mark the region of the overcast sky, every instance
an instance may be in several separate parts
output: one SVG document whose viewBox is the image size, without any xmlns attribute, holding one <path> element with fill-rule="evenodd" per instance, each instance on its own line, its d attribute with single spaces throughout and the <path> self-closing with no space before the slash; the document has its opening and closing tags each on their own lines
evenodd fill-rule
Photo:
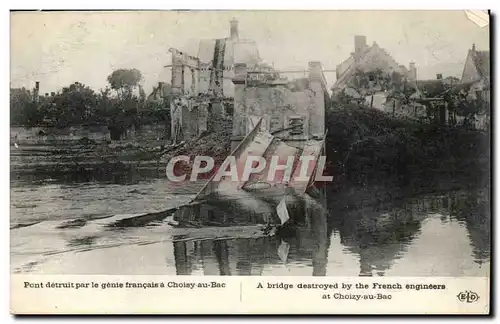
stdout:
<svg viewBox="0 0 500 324">
<path fill-rule="evenodd" d="M 489 50 L 489 27 L 480 28 L 467 18 L 464 11 L 262 11 L 237 11 L 185 12 L 148 11 L 142 12 L 22 12 L 11 14 L 11 87 L 33 87 L 35 80 L 41 81 L 41 92 L 57 91 L 62 87 L 78 81 L 97 89 L 106 86 L 106 77 L 116 68 L 138 68 L 144 76 L 143 84 L 147 93 L 159 81 L 168 81 L 170 75 L 163 66 L 171 63 L 168 48 L 173 47 L 185 50 L 196 56 L 198 40 L 202 38 L 220 38 L 229 35 L 229 21 L 234 17 L 240 21 L 239 32 L 241 37 L 256 40 L 263 61 L 274 64 L 277 69 L 306 68 L 308 61 L 321 61 L 325 69 L 333 69 L 353 51 L 354 35 L 366 35 L 369 46 L 375 41 L 389 52 L 399 63 L 407 66 L 413 60 L 417 66 L 419 79 L 435 78 L 436 73 L 460 77 L 468 49 L 475 43 L 479 50 Z M 324 73 L 331 86 L 335 80 L 335 72 Z"/>
</svg>

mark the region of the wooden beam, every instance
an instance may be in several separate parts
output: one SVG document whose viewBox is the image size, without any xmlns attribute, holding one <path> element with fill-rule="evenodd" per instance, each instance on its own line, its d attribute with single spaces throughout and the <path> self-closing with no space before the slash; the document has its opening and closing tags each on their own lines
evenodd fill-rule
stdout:
<svg viewBox="0 0 500 324">
<path fill-rule="evenodd" d="M 248 71 L 248 73 L 306 73 L 310 71 L 308 70 L 275 70 L 271 71 Z M 228 69 L 230 70 L 210 68 L 206 70 L 227 71 L 233 71 L 234 69 L 235 68 Z M 336 72 L 336 70 L 332 69 L 328 70 L 322 70 L 322 72 Z M 163 67 L 167 68 L 172 67 L 174 66 L 170 64 Z M 186 64 L 182 64 L 182 66 L 184 66 L 193 67 L 191 66 Z M 195 68 L 199 69 L 201 68 L 197 67 Z"/>
<path fill-rule="evenodd" d="M 184 66 L 198 70 L 199 70 L 201 69 L 197 66 L 195 66 L 187 64 L 179 64 L 178 66 L 184 67 Z M 169 64 L 171 65 L 166 65 L 163 67 L 167 68 L 171 68 L 175 66 L 173 65 Z"/>
</svg>

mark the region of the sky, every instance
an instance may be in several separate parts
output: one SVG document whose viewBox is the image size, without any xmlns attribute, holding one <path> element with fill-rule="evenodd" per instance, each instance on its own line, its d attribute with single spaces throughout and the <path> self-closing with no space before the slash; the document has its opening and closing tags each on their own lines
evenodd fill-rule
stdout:
<svg viewBox="0 0 500 324">
<path fill-rule="evenodd" d="M 36 80 L 40 81 L 40 89 L 42 93 L 54 91 L 77 81 L 97 90 L 107 85 L 106 77 L 114 70 L 121 68 L 137 68 L 144 74 L 142 83 L 147 93 L 160 81 L 170 81 L 169 69 L 163 66 L 170 64 L 169 48 L 174 47 L 196 56 L 199 39 L 220 38 L 229 36 L 229 21 L 233 18 L 239 20 L 239 37 L 255 40 L 263 60 L 279 69 L 306 69 L 309 61 L 320 61 L 326 70 L 334 70 L 337 64 L 348 58 L 354 47 L 354 35 L 365 35 L 370 46 L 375 40 L 379 46 L 385 49 L 401 64 L 407 66 L 412 60 L 416 63 L 419 79 L 434 79 L 437 73 L 460 77 L 468 51 L 474 42 L 478 50 L 489 50 L 489 27 L 481 28 L 468 19 L 464 11 L 125 11 L 117 12 L 11 12 L 11 87 L 33 87 Z M 330 87 L 335 81 L 335 72 L 324 72 Z"/>
</svg>

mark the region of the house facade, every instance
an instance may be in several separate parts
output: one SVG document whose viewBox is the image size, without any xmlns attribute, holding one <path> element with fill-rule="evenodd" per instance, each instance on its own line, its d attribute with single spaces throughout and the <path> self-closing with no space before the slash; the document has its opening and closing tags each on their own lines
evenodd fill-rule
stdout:
<svg viewBox="0 0 500 324">
<path fill-rule="evenodd" d="M 218 39 L 200 40 L 198 56 L 193 56 L 176 49 L 170 49 L 172 56 L 172 64 L 168 67 L 172 69 L 171 109 L 172 131 L 173 141 L 177 142 L 197 136 L 208 129 L 208 119 L 223 119 L 228 117 L 227 108 L 234 105 L 232 99 L 235 95 L 235 86 L 233 82 L 235 66 L 239 64 L 244 64 L 248 70 L 270 74 L 274 73 L 272 67 L 262 62 L 255 41 L 239 38 L 238 21 L 234 19 L 230 22 L 230 36 Z"/>
<path fill-rule="evenodd" d="M 381 73 L 390 76 L 396 73 L 405 79 L 412 80 L 416 80 L 417 74 L 415 63 L 411 62 L 408 68 L 398 63 L 386 50 L 382 48 L 374 41 L 371 46 L 367 45 L 366 36 L 359 35 L 354 37 L 354 50 L 348 58 L 336 67 L 336 75 L 337 79 L 332 89 L 334 94 L 341 92 L 348 88 L 355 87 L 357 92 L 368 92 L 372 93 L 384 90 L 377 74 Z M 366 74 L 368 78 L 367 82 L 362 82 L 365 80 L 358 80 L 360 74 Z"/>
<path fill-rule="evenodd" d="M 172 85 L 174 94 L 191 96 L 202 95 L 213 95 L 219 97 L 234 97 L 234 85 L 232 81 L 234 74 L 234 68 L 235 64 L 242 63 L 246 64 L 249 69 L 258 70 L 268 70 L 272 69 L 269 65 L 263 64 L 255 41 L 248 39 L 239 38 L 238 21 L 234 19 L 230 21 L 230 33 L 229 37 L 214 39 L 208 39 L 200 40 L 199 46 L 198 55 L 194 56 L 176 49 L 170 49 L 172 56 L 172 64 L 168 66 L 172 71 Z"/>
<path fill-rule="evenodd" d="M 490 67 L 490 52 L 478 50 L 474 43 L 468 51 L 462 75 L 461 82 L 462 90 L 465 94 L 468 100 L 479 101 L 481 106 L 480 112 L 474 116 L 474 127 L 480 129 L 488 129 L 490 120 L 489 113 L 491 106 L 490 94 L 491 90 Z"/>
<path fill-rule="evenodd" d="M 489 51 L 478 51 L 474 43 L 468 52 L 462 75 L 461 82 L 463 84 L 471 84 L 467 95 L 472 99 L 482 99 L 486 105 L 490 106 L 490 55 Z"/>
<path fill-rule="evenodd" d="M 234 149 L 262 118 L 261 129 L 271 132 L 296 127 L 275 135 L 286 142 L 301 147 L 308 139 L 322 139 L 325 132 L 325 108 L 328 104 L 329 97 L 325 80 L 320 62 L 309 62 L 308 74 L 307 80 L 298 80 L 301 82 L 295 82 L 275 76 L 270 77 L 268 73 L 249 70 L 246 64 L 237 64 L 233 81 L 235 88 L 234 103 L 232 146 Z"/>
<path fill-rule="evenodd" d="M 243 39 L 239 37 L 239 28 L 238 21 L 234 19 L 230 21 L 230 33 L 229 37 L 218 39 L 206 39 L 200 41 L 198 56 L 200 63 L 199 92 L 213 94 L 226 97 L 233 97 L 234 93 L 234 86 L 232 79 L 234 76 L 234 65 L 238 63 L 245 63 L 250 68 L 255 68 L 261 61 L 260 56 L 256 42 L 250 39 Z"/>
</svg>

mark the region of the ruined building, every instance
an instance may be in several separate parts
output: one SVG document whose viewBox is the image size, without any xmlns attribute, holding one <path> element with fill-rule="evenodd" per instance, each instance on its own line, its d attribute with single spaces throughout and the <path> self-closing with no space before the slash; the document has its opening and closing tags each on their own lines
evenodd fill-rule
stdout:
<svg viewBox="0 0 500 324">
<path fill-rule="evenodd" d="M 172 62 L 169 66 L 172 70 L 171 108 L 172 134 L 173 141 L 177 142 L 197 136 L 208 129 L 207 119 L 223 119 L 228 117 L 227 106 L 233 106 L 234 86 L 233 81 L 235 64 L 242 63 L 246 64 L 248 68 L 254 71 L 273 71 L 270 66 L 262 63 L 255 42 L 247 39 L 240 39 L 238 31 L 238 21 L 233 19 L 230 23 L 230 33 L 229 37 L 217 39 L 205 40 L 200 40 L 198 56 L 193 56 L 173 48 L 169 50 L 172 55 Z"/>
<path fill-rule="evenodd" d="M 237 63 L 245 63 L 251 69 L 256 69 L 261 62 L 261 60 L 257 46 L 253 40 L 239 38 L 238 21 L 234 19 L 230 23 L 230 33 L 229 37 L 218 39 L 200 40 L 198 56 L 201 63 L 199 89 L 200 93 L 212 93 L 228 97 L 233 97 L 234 93 L 234 86 L 232 80 L 234 73 L 234 65 Z"/>
<path fill-rule="evenodd" d="M 238 22 L 233 19 L 230 23 L 230 36 L 225 38 L 201 41 L 198 56 L 193 56 L 172 48 L 172 89 L 171 112 L 173 141 L 177 142 L 198 136 L 209 128 L 207 121 L 232 118 L 233 128 L 232 146 L 235 147 L 262 117 L 262 127 L 272 132 L 280 129 L 297 126 L 291 130 L 280 133 L 279 137 L 300 146 L 309 139 L 321 139 L 325 132 L 324 113 L 329 97 L 322 68 L 320 62 L 310 62 L 307 70 L 309 74 L 307 78 L 290 81 L 283 78 L 269 65 L 263 63 L 259 55 L 255 42 L 239 38 Z M 233 112 L 228 114 L 227 105 L 233 105 Z"/>
<path fill-rule="evenodd" d="M 175 93 L 180 94 L 193 96 L 203 94 L 221 97 L 234 97 L 234 86 L 232 80 L 234 76 L 234 65 L 238 63 L 243 63 L 247 64 L 248 68 L 254 70 L 264 70 L 268 71 L 272 69 L 270 66 L 262 63 L 256 43 L 252 40 L 246 39 L 240 39 L 238 29 L 238 21 L 234 19 L 230 23 L 230 33 L 229 37 L 217 39 L 211 39 L 201 40 L 199 44 L 198 56 L 193 56 L 175 49 L 170 49 L 172 56 L 172 64 L 169 66 L 172 70 L 172 86 Z"/>
<path fill-rule="evenodd" d="M 290 218 L 299 223 L 305 223 L 315 218 L 322 217 L 326 218 L 326 210 L 320 202 L 324 196 L 315 186 L 317 171 L 323 173 L 323 169 L 318 161 L 324 151 L 325 129 L 325 107 L 328 103 L 328 93 L 320 62 L 310 62 L 307 79 L 288 81 L 275 73 L 249 70 L 247 65 L 243 63 L 235 65 L 234 88 L 234 109 L 232 121 L 231 154 L 234 159 L 237 174 L 247 165 L 248 157 L 258 157 L 267 161 L 261 170 L 250 175 L 247 179 L 230 177 L 212 178 L 186 207 L 179 209 L 174 215 L 174 220 L 180 224 L 196 223 L 207 224 L 219 223 L 224 224 L 281 224 Z M 285 178 L 283 174 L 269 174 L 269 165 L 275 161 L 289 169 L 290 179 Z M 308 198 L 307 192 L 314 192 L 318 201 Z M 300 200 L 293 200 L 295 196 L 306 197 L 303 204 Z M 287 209 L 286 216 L 281 212 L 283 205 Z M 285 205 L 296 206 L 288 209 Z M 323 273 L 319 268 L 315 273 Z M 294 159 L 289 166 L 290 158 Z M 322 233 L 316 232 L 317 237 Z M 285 197 L 289 198 L 285 204 Z M 320 254 L 324 252 L 319 249 Z"/>
<path fill-rule="evenodd" d="M 158 85 L 154 87 L 152 92 L 150 93 L 146 99 L 147 101 L 161 103 L 171 95 L 171 85 L 167 83 L 162 82 L 158 82 Z"/>
<path fill-rule="evenodd" d="M 171 116 L 171 135 L 174 143 L 196 137 L 208 130 L 208 122 L 209 118 L 220 120 L 227 118 L 224 107 L 225 102 L 227 103 L 228 99 L 220 96 L 210 95 L 206 93 L 199 93 L 199 86 L 200 62 L 197 57 L 190 56 L 175 49 L 171 49 L 172 57 L 172 82 L 170 106 Z"/>
<path fill-rule="evenodd" d="M 235 87 L 234 102 L 232 147 L 234 149 L 262 118 L 261 128 L 271 132 L 291 128 L 276 135 L 287 143 L 301 148 L 310 139 L 322 139 L 325 133 L 325 111 L 329 98 L 326 83 L 320 62 L 310 62 L 308 71 L 309 75 L 305 80 L 291 82 L 267 72 L 251 71 L 246 64 L 236 64 L 233 82 Z"/>
<path fill-rule="evenodd" d="M 490 106 L 490 87 L 491 89 L 490 80 L 490 52 L 477 50 L 475 44 L 473 44 L 471 49 L 468 51 L 466 61 L 464 65 L 461 81 L 461 84 L 470 86 L 468 93 L 469 97 L 475 99 L 479 97 L 482 98 L 486 105 Z"/>
<path fill-rule="evenodd" d="M 354 37 L 354 50 L 348 58 L 337 66 L 336 71 L 336 76 L 337 80 L 333 87 L 334 93 L 342 91 L 351 85 L 358 71 L 368 74 L 377 71 L 381 71 L 389 75 L 395 72 L 411 81 L 417 80 L 417 72 L 415 63 L 411 62 L 409 65 L 409 69 L 395 61 L 393 57 L 384 49 L 379 46 L 375 41 L 372 46 L 368 46 L 366 40 L 366 36 L 358 36 Z M 376 88 L 375 80 L 370 80 L 370 84 L 366 85 L 369 87 L 371 86 Z"/>
</svg>

